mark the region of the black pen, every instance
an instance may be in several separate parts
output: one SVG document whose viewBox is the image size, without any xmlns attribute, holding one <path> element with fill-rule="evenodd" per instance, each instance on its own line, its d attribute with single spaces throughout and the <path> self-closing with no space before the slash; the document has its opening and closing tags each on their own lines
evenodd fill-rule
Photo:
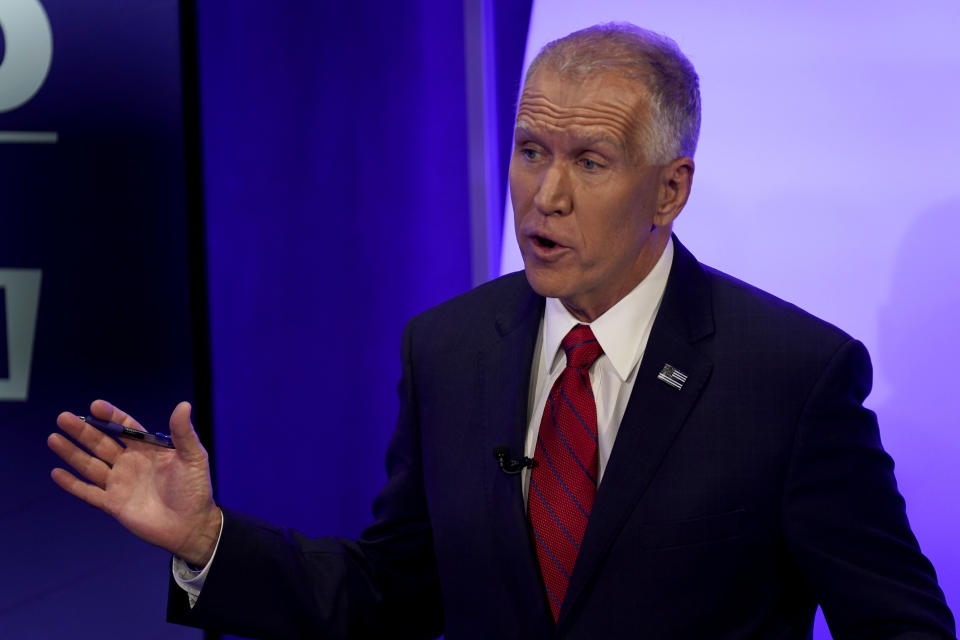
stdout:
<svg viewBox="0 0 960 640">
<path fill-rule="evenodd" d="M 162 433 L 151 433 L 126 427 L 120 424 L 106 421 L 91 417 L 87 417 L 79 416 L 80 419 L 103 432 L 115 437 L 126 437 L 159 446 L 171 449 L 175 448 L 170 437 Z"/>
</svg>

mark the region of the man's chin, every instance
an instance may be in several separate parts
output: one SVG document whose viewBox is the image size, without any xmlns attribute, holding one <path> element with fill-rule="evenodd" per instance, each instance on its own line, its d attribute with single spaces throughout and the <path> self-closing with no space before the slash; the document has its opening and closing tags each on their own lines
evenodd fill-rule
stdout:
<svg viewBox="0 0 960 640">
<path fill-rule="evenodd" d="M 544 297 L 559 298 L 563 297 L 568 290 L 565 280 L 561 278 L 554 272 L 545 272 L 545 269 L 534 267 L 527 265 L 525 268 L 525 274 L 529 284 L 536 293 Z"/>
</svg>

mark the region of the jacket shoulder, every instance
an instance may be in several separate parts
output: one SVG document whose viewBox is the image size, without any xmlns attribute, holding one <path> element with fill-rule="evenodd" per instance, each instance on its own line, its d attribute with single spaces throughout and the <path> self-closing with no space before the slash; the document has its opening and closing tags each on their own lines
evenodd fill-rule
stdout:
<svg viewBox="0 0 960 640">
<path fill-rule="evenodd" d="M 418 314 L 409 321 L 406 332 L 414 339 L 424 338 L 436 345 L 478 345 L 495 339 L 502 333 L 511 329 L 530 314 L 542 309 L 543 299 L 530 288 L 524 273 L 520 271 L 502 276 L 474 288 Z"/>
<path fill-rule="evenodd" d="M 872 368 L 869 355 L 863 345 L 837 326 L 817 317 L 795 305 L 745 282 L 712 268 L 704 266 L 704 271 L 710 284 L 714 329 L 713 337 L 704 348 L 709 351 L 717 367 L 728 373 L 732 370 L 740 371 L 740 375 L 755 379 L 759 385 L 776 384 L 793 389 L 805 397 L 839 354 L 848 352 L 853 354 L 849 371 L 862 395 L 866 397 L 872 384 Z"/>
<path fill-rule="evenodd" d="M 812 314 L 796 305 L 759 288 L 709 266 L 701 265 L 712 287 L 714 319 L 718 327 L 728 328 L 737 325 L 761 338 L 770 333 L 793 337 L 794 341 L 802 336 L 808 336 L 839 345 L 852 339 L 850 335 L 835 325 Z"/>
</svg>

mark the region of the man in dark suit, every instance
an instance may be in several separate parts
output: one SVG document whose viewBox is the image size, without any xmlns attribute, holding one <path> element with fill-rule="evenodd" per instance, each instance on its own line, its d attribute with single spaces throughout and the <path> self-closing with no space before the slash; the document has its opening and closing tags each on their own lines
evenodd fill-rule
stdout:
<svg viewBox="0 0 960 640">
<path fill-rule="evenodd" d="M 95 454 L 89 455 L 55 434 L 49 444 L 93 484 L 55 469 L 58 485 L 114 515 L 136 534 L 176 554 L 169 610 L 172 621 L 267 637 L 627 638 L 807 638 L 818 602 L 837 638 L 951 638 L 955 621 L 909 528 L 890 459 L 881 449 L 874 415 L 861 405 L 870 388 L 870 363 L 864 347 L 839 330 L 741 282 L 699 264 L 670 231 L 690 192 L 699 119 L 699 94 L 694 69 L 671 41 L 628 25 L 607 25 L 578 32 L 547 46 L 530 68 L 519 104 L 510 182 L 525 272 L 501 278 L 416 317 L 405 330 L 398 425 L 388 453 L 388 482 L 374 506 L 376 520 L 360 540 L 310 539 L 219 507 L 211 501 L 206 456 L 189 423 L 189 405 L 179 405 L 170 421 L 176 452 L 135 444 L 124 450 L 68 413 L 58 424 Z M 98 417 L 136 425 L 128 416 L 99 400 L 91 409 Z"/>
</svg>

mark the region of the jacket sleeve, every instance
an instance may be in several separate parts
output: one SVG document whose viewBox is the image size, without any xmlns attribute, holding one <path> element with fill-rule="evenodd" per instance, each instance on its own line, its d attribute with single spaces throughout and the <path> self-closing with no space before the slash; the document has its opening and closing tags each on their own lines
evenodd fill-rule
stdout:
<svg viewBox="0 0 960 640">
<path fill-rule="evenodd" d="M 782 518 L 788 548 L 819 602 L 834 638 L 954 638 L 954 623 L 930 562 L 923 556 L 908 524 L 904 501 L 898 491 L 892 461 L 881 446 L 875 415 L 861 405 L 871 388 L 872 370 L 865 347 L 852 339 L 837 350 L 812 389 L 801 414 L 784 491 Z"/>
<path fill-rule="evenodd" d="M 168 621 L 257 638 L 435 638 L 442 633 L 443 619 L 430 524 L 423 491 L 410 338 L 412 330 L 408 324 L 403 341 L 403 374 L 399 385 L 400 414 L 387 454 L 388 482 L 374 503 L 375 522 L 358 541 L 333 538 L 310 539 L 290 529 L 277 527 L 228 509 L 224 509 L 224 526 L 216 556 L 196 605 L 190 609 L 186 593 L 171 580 L 168 604 Z"/>
</svg>

